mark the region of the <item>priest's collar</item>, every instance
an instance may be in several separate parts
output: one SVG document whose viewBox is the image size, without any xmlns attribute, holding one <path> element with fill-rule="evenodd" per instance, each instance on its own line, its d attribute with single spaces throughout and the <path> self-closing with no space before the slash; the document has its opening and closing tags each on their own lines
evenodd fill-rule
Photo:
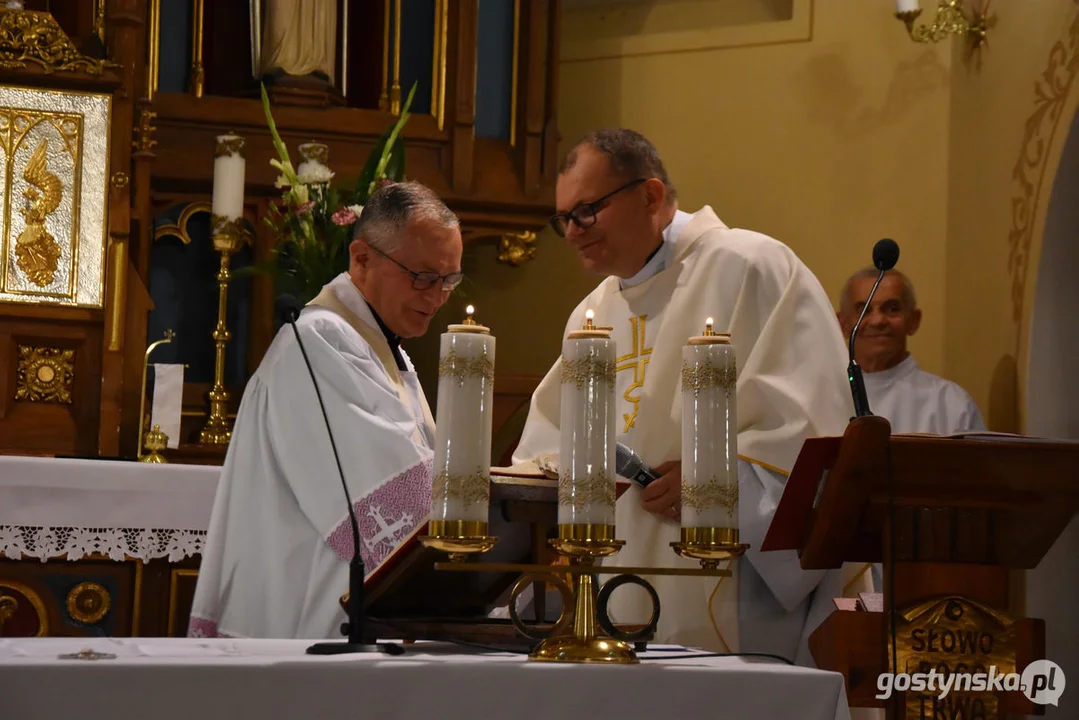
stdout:
<svg viewBox="0 0 1079 720">
<path fill-rule="evenodd" d="M 906 357 L 897 365 L 886 370 L 875 372 L 863 372 L 865 382 L 869 385 L 879 386 L 888 384 L 897 379 L 910 375 L 918 369 L 918 365 L 912 354 L 908 353 Z"/>
<path fill-rule="evenodd" d="M 344 272 L 331 281 L 330 286 L 334 293 L 343 304 L 369 326 L 378 328 L 384 335 L 399 371 L 408 371 L 400 346 L 401 338 L 392 332 L 375 311 L 369 302 L 352 281 L 348 273 Z"/>
<path fill-rule="evenodd" d="M 677 209 L 673 221 L 663 230 L 662 241 L 639 272 L 630 278 L 620 278 L 619 283 L 622 290 L 639 285 L 664 270 L 668 266 L 673 255 L 676 243 L 679 236 L 692 219 L 693 215 Z"/>
</svg>

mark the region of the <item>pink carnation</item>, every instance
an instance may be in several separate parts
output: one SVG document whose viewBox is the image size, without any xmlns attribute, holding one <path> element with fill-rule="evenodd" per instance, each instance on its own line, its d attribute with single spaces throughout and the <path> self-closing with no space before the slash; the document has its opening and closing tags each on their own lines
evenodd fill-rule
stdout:
<svg viewBox="0 0 1079 720">
<path fill-rule="evenodd" d="M 342 207 L 335 212 L 331 217 L 332 221 L 339 226 L 348 226 L 355 222 L 357 218 L 354 212 L 349 207 Z"/>
</svg>

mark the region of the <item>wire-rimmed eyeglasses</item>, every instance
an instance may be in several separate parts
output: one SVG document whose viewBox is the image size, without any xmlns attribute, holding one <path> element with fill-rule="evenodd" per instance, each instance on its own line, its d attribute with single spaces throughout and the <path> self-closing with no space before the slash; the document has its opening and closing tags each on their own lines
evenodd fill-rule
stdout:
<svg viewBox="0 0 1079 720">
<path fill-rule="evenodd" d="M 412 276 L 412 288 L 422 291 L 434 287 L 441 279 L 443 292 L 451 292 L 462 282 L 464 275 L 462 271 L 441 275 L 433 271 L 423 271 L 419 272 L 412 270 L 373 245 L 368 242 L 368 246 L 383 257 L 391 261 L 408 274 Z"/>
<path fill-rule="evenodd" d="M 637 186 L 645 182 L 647 178 L 639 178 L 624 184 L 611 192 L 592 202 L 580 204 L 571 211 L 556 214 L 550 218 L 549 223 L 558 235 L 564 237 L 570 221 L 574 222 L 581 229 L 588 228 L 595 224 L 597 214 L 606 207 L 614 196 L 623 191 Z"/>
</svg>

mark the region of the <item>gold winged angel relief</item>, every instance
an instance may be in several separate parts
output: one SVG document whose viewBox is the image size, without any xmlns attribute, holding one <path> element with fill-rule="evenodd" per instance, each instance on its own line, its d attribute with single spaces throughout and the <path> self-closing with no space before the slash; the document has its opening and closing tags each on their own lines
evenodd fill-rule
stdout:
<svg viewBox="0 0 1079 720">
<path fill-rule="evenodd" d="M 47 287 L 54 279 L 61 253 L 61 247 L 54 237 L 45 229 L 45 218 L 59 207 L 62 197 L 62 183 L 57 176 L 47 170 L 47 139 L 43 138 L 31 156 L 24 169 L 23 177 L 29 185 L 23 192 L 26 202 L 21 211 L 25 218 L 26 227 L 19 235 L 16 242 L 15 253 L 18 266 L 32 282 L 40 287 Z"/>
</svg>

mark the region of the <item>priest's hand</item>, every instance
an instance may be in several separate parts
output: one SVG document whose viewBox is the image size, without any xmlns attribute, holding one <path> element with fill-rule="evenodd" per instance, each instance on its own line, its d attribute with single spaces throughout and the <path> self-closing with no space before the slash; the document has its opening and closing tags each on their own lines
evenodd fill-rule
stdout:
<svg viewBox="0 0 1079 720">
<path fill-rule="evenodd" d="M 681 513 L 681 461 L 671 461 L 658 465 L 653 469 L 661 476 L 641 490 L 641 502 L 643 509 L 659 516 L 664 519 L 674 521 L 680 521 Z"/>
</svg>

